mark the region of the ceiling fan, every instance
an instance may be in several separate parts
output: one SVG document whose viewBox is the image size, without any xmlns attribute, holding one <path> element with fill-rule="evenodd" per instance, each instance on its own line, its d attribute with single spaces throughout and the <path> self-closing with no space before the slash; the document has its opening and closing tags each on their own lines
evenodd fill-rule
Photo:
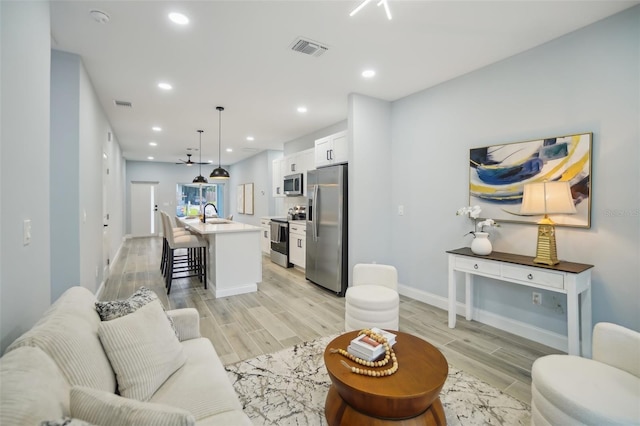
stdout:
<svg viewBox="0 0 640 426">
<path fill-rule="evenodd" d="M 179 159 L 179 162 L 174 163 L 177 164 L 184 164 L 188 166 L 203 164 L 207 164 L 209 163 L 199 162 L 195 162 L 191 160 L 191 158 L 192 154 L 186 154 L 188 158 L 186 161 L 181 159 Z"/>
</svg>

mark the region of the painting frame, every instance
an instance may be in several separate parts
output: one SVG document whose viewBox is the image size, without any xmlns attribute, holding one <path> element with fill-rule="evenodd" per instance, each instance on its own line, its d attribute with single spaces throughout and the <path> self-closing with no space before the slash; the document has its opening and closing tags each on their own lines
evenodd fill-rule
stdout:
<svg viewBox="0 0 640 426">
<path fill-rule="evenodd" d="M 237 205 L 236 209 L 238 214 L 244 214 L 245 205 L 244 194 L 244 184 L 241 184 L 237 186 L 237 192 L 236 196 L 237 200 Z"/>
<path fill-rule="evenodd" d="M 591 228 L 592 170 L 592 154 L 593 132 L 581 133 L 471 148 L 469 152 L 469 206 L 479 205 L 482 209 L 481 217 L 494 219 L 497 223 L 510 223 L 537 224 L 542 216 L 524 216 L 519 213 L 521 205 L 524 184 L 528 183 L 548 181 L 569 181 L 576 211 L 575 215 L 551 215 L 557 226 L 584 228 Z"/>
<path fill-rule="evenodd" d="M 253 183 L 248 183 L 244 185 L 244 214 L 250 215 L 254 215 L 254 187 Z"/>
</svg>

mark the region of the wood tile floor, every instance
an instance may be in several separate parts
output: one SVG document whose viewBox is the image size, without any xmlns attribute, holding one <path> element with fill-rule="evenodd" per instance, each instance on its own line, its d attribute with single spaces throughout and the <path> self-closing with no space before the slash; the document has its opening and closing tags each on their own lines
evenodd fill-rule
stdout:
<svg viewBox="0 0 640 426">
<path fill-rule="evenodd" d="M 303 272 L 294 268 L 286 269 L 272 263 L 268 257 L 263 257 L 263 281 L 257 286 L 259 292 L 217 299 L 195 278 L 174 279 L 171 294 L 167 297 L 159 265 L 162 247 L 160 238 L 133 238 L 125 241 L 100 296 L 101 301 L 126 298 L 141 286 L 146 286 L 157 293 L 167 309 L 190 307 L 198 309 L 202 336 L 210 339 L 225 365 L 289 347 L 295 344 L 344 331 L 344 300 L 305 280 Z M 534 360 L 543 355 L 560 352 L 554 349 L 474 321 L 467 321 L 459 315 L 455 329 L 448 328 L 446 311 L 401 295 L 400 314 L 400 330 L 421 337 L 439 348 L 452 365 L 485 381 L 524 402 L 530 404 L 531 367 Z"/>
</svg>

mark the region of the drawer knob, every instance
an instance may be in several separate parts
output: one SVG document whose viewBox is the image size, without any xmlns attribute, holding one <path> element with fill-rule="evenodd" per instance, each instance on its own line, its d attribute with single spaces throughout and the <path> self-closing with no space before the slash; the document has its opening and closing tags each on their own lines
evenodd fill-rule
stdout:
<svg viewBox="0 0 640 426">
<path fill-rule="evenodd" d="M 478 264 L 474 264 L 474 269 L 478 270 L 477 269 L 479 268 Z"/>
<path fill-rule="evenodd" d="M 533 276 L 531 273 L 527 275 L 527 278 L 530 280 L 534 279 L 533 278 Z"/>
</svg>

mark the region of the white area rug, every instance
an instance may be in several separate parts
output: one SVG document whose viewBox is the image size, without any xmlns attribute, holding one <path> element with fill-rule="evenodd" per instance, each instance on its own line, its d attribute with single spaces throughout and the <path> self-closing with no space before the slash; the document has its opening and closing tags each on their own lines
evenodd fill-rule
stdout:
<svg viewBox="0 0 640 426">
<path fill-rule="evenodd" d="M 326 346 L 335 336 L 329 336 L 305 343 L 271 354 L 264 355 L 225 367 L 238 395 L 244 411 L 251 419 L 255 425 L 327 425 L 324 415 L 324 404 L 330 384 L 330 379 L 324 366 L 323 353 Z M 448 378 L 441 392 L 441 398 L 449 425 L 530 425 L 530 408 L 516 399 L 450 365 Z"/>
</svg>

